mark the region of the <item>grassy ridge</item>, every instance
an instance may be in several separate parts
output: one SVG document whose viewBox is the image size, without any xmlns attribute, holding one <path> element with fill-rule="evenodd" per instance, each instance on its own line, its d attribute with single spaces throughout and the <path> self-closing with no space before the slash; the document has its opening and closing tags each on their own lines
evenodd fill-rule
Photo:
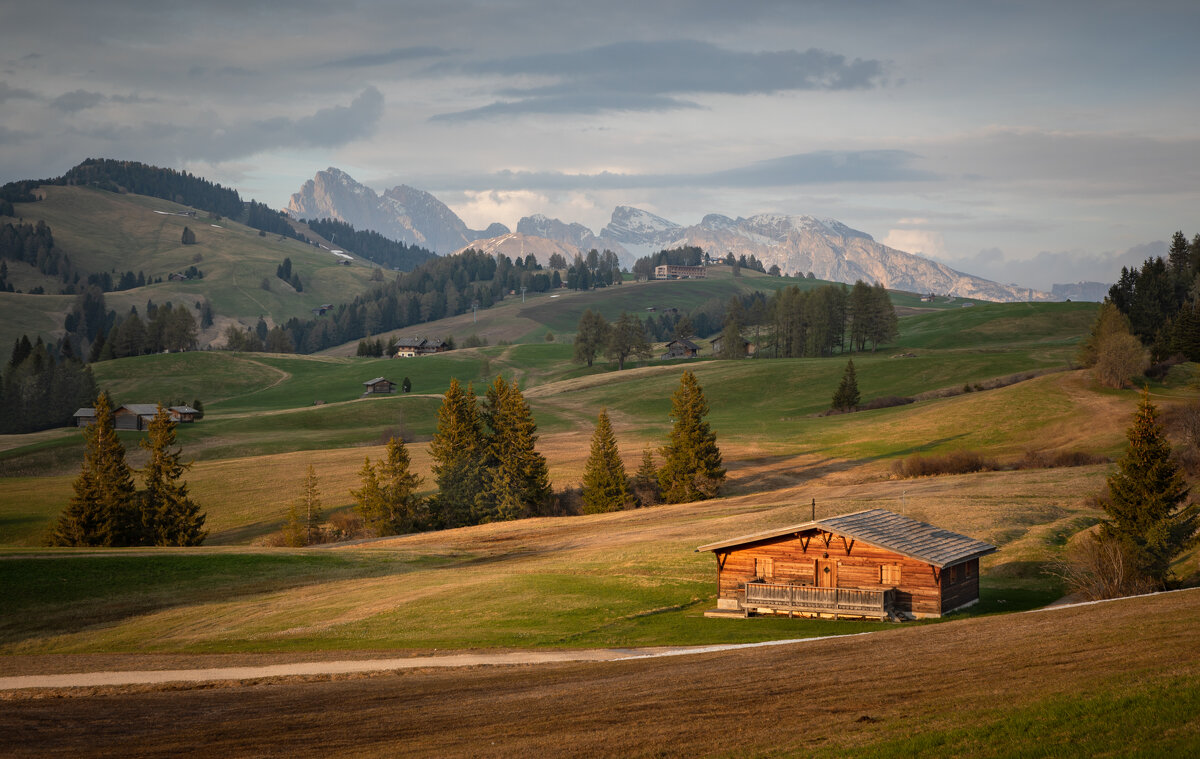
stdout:
<svg viewBox="0 0 1200 759">
<path fill-rule="evenodd" d="M 257 230 L 223 219 L 210 219 L 204 211 L 194 218 L 172 215 L 189 209 L 161 199 L 113 193 L 93 188 L 43 186 L 44 201 L 15 205 L 16 213 L 28 220 L 43 219 L 51 228 L 56 243 L 84 273 L 107 271 L 144 271 L 148 278 L 163 277 L 163 283 L 105 295 L 108 306 L 121 313 L 136 305 L 142 312 L 147 300 L 189 304 L 208 298 L 218 316 L 253 324 L 261 314 L 281 323 L 292 317 L 311 318 L 310 309 L 322 303 L 343 302 L 368 289 L 370 268 L 358 262 L 352 267 L 339 266 L 337 257 L 309 245 L 272 235 L 260 237 Z M 69 309 L 74 296 L 28 296 L 0 293 L 0 308 L 7 318 L 0 320 L 0 345 L 9 345 L 22 334 L 48 336 L 61 326 L 61 315 Z M 288 256 L 305 287 L 300 294 L 275 276 L 275 269 Z M 181 282 L 167 281 L 167 274 L 196 265 L 205 273 L 204 279 Z M 180 241 L 185 225 L 196 233 L 198 245 L 183 246 Z M 56 292 L 62 282 L 46 283 L 47 290 Z M 260 283 L 266 277 L 271 290 L 261 290 Z M 52 328 L 47 321 L 56 315 L 58 320 Z"/>
</svg>

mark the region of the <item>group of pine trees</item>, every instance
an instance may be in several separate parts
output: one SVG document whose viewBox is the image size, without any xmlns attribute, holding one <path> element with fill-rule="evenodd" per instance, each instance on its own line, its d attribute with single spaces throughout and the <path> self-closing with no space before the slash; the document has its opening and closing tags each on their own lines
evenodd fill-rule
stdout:
<svg viewBox="0 0 1200 759">
<path fill-rule="evenodd" d="M 1193 361 L 1200 360 L 1200 233 L 1189 241 L 1181 230 L 1172 236 L 1166 261 L 1160 257 L 1148 258 L 1140 268 L 1123 268 L 1117 282 L 1109 289 L 1108 300 L 1128 319 L 1130 332 L 1150 348 L 1156 361 L 1176 354 Z"/>
<path fill-rule="evenodd" d="M 180 479 L 190 465 L 181 462 L 181 449 L 176 448 L 175 422 L 161 404 L 148 428 L 147 436 L 138 443 L 149 452 L 149 460 L 140 471 L 144 488 L 136 489 L 132 471 L 125 459 L 125 449 L 116 433 L 112 405 L 106 394 L 100 394 L 95 401 L 95 420 L 84 430 L 85 450 L 81 472 L 73 483 L 73 495 L 49 537 L 50 544 L 60 546 L 191 546 L 201 544 L 208 533 L 203 528 L 205 516 L 188 493 L 188 485 Z"/>
<path fill-rule="evenodd" d="M 8 362 L 0 373 L 0 434 L 17 434 L 70 425 L 77 409 L 90 405 L 96 393 L 96 384 L 90 368 L 76 358 L 68 343 L 63 350 L 46 346 L 39 336 L 32 344 L 26 335 L 16 341 Z"/>
<path fill-rule="evenodd" d="M 573 290 L 585 290 L 622 284 L 622 277 L 619 260 L 615 253 L 606 248 L 602 253 L 593 248 L 585 255 L 577 255 L 567 269 L 566 278 L 566 286 Z M 560 262 L 566 264 L 559 254 L 559 261 L 551 260 L 551 267 Z M 555 275 L 559 274 L 555 269 Z"/>
<path fill-rule="evenodd" d="M 628 477 L 620 456 L 612 426 L 606 410 L 600 412 L 592 439 L 582 487 L 582 497 L 585 513 L 595 513 L 612 511 L 659 502 L 680 503 L 714 498 L 726 478 L 715 434 L 705 419 L 710 410 L 702 390 L 692 371 L 684 371 L 679 385 L 672 397 L 672 426 L 666 445 L 661 449 L 662 467 L 655 468 L 652 452 L 648 449 L 643 452 L 642 463 L 632 479 Z"/>
</svg>

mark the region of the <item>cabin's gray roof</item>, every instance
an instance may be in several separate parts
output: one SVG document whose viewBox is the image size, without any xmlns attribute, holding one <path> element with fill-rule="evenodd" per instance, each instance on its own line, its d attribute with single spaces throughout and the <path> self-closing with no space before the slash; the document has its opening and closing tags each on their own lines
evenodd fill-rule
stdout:
<svg viewBox="0 0 1200 759">
<path fill-rule="evenodd" d="M 78 409 L 73 416 L 76 417 L 95 417 L 95 411 L 94 407 L 84 407 Z"/>
<path fill-rule="evenodd" d="M 697 551 L 717 550 L 807 531 L 826 531 L 858 540 L 916 559 L 937 567 L 945 567 L 997 551 L 993 545 L 883 509 L 871 509 L 822 519 L 700 546 Z"/>
<path fill-rule="evenodd" d="M 667 347 L 673 344 L 678 344 L 690 350 L 699 350 L 699 346 L 693 342 L 685 338 L 678 338 L 667 343 Z"/>
<path fill-rule="evenodd" d="M 362 383 L 365 385 L 373 385 L 382 382 L 387 382 L 390 384 L 395 384 L 395 383 L 381 376 Z"/>
<path fill-rule="evenodd" d="M 182 414 L 194 414 L 200 412 L 196 409 L 191 407 L 185 404 L 186 405 L 174 406 L 169 407 L 169 410 Z"/>
<path fill-rule="evenodd" d="M 396 344 L 401 347 L 420 347 L 426 343 L 426 339 L 422 337 L 412 338 L 414 337 L 408 337 L 404 338 L 400 338 Z"/>
<path fill-rule="evenodd" d="M 124 404 L 117 408 L 124 408 L 133 413 L 139 416 L 153 416 L 157 414 L 158 404 L 131 403 L 133 404 Z"/>
</svg>

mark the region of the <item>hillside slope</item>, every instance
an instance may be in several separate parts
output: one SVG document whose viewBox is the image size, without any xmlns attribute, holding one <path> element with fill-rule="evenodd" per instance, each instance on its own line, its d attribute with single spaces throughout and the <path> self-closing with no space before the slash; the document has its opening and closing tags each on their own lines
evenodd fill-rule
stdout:
<svg viewBox="0 0 1200 759">
<path fill-rule="evenodd" d="M 215 327 L 201 336 L 202 346 L 217 342 L 224 325 L 235 322 L 252 327 L 261 315 L 271 323 L 281 323 L 292 317 L 311 318 L 311 309 L 324 303 L 341 303 L 368 289 L 372 265 L 356 259 L 351 266 L 340 265 L 344 259 L 319 248 L 276 235 L 260 235 L 257 230 L 202 212 L 186 217 L 193 209 L 160 199 L 75 186 L 44 186 L 37 191 L 45 197 L 39 202 L 14 204 L 19 218 L 44 220 L 53 232 L 55 243 L 82 272 L 144 272 L 148 279 L 163 278 L 163 282 L 106 294 L 107 307 L 124 314 L 133 305 L 142 311 L 147 301 L 193 304 L 208 298 L 218 318 Z M 0 345 L 9 345 L 23 333 L 53 340 L 75 296 L 0 293 Z M 63 282 L 26 269 L 23 282 L 28 288 L 40 283 L 50 294 L 61 290 Z M 276 268 L 288 257 L 304 288 L 300 293 L 276 276 Z M 172 282 L 168 276 L 194 265 L 204 273 L 204 278 Z M 196 233 L 196 245 L 181 244 L 184 226 Z"/>
</svg>

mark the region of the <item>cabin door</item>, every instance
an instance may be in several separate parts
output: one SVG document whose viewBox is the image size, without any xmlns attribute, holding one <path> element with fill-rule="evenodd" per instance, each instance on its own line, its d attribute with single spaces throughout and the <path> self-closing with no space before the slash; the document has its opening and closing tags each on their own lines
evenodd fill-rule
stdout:
<svg viewBox="0 0 1200 759">
<path fill-rule="evenodd" d="M 817 559 L 815 562 L 816 586 L 821 587 L 837 588 L 837 567 L 836 562 L 827 560 L 821 560 Z"/>
</svg>

